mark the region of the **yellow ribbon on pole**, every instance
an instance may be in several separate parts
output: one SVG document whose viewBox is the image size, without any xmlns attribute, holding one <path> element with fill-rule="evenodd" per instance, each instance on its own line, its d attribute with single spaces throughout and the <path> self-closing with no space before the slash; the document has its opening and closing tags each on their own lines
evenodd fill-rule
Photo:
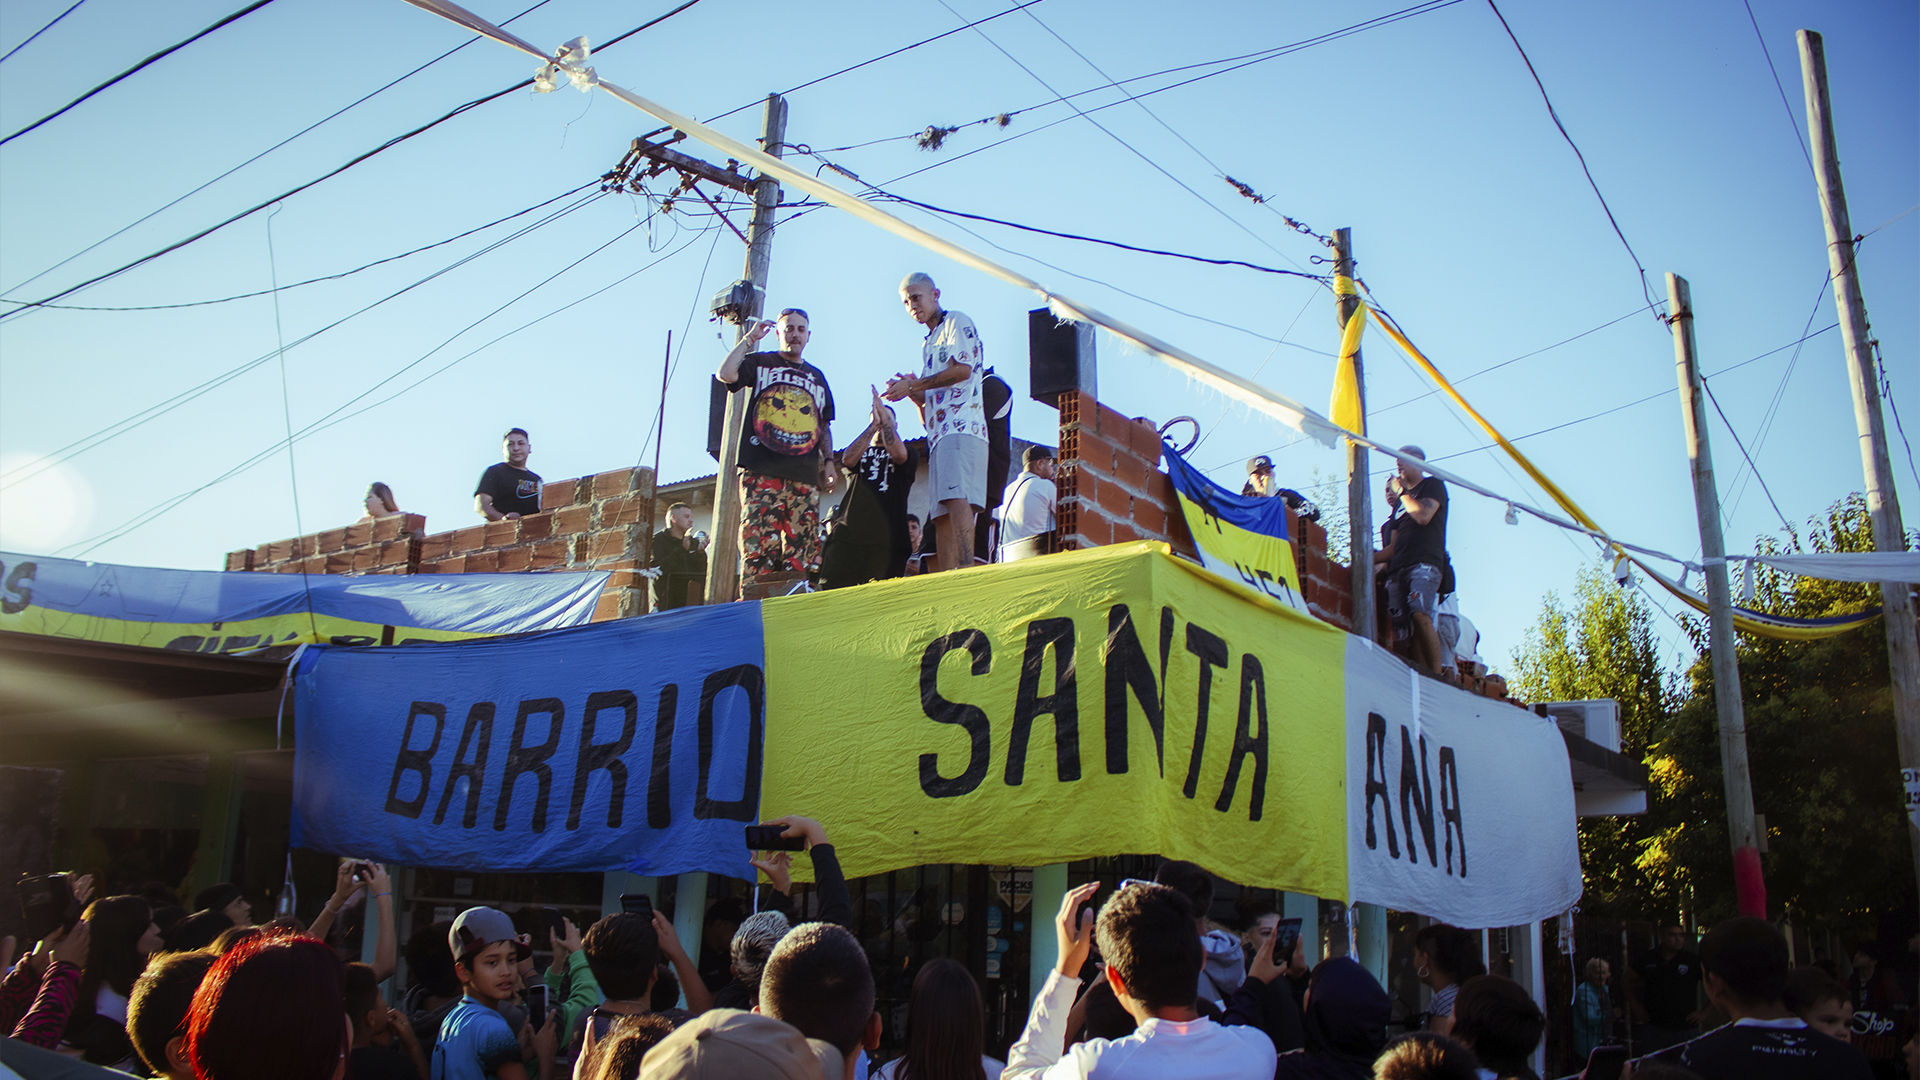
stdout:
<svg viewBox="0 0 1920 1080">
<path fill-rule="evenodd" d="M 1359 384 L 1357 359 L 1368 310 L 1364 304 L 1356 306 L 1343 331 L 1329 411 L 1330 417 L 1340 427 L 1364 435 L 1366 431 Z"/>
</svg>

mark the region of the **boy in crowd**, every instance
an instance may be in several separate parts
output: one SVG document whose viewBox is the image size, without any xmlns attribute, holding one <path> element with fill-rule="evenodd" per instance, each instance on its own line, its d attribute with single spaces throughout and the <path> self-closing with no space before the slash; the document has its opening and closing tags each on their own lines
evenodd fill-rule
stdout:
<svg viewBox="0 0 1920 1080">
<path fill-rule="evenodd" d="M 352 1025 L 353 1038 L 349 1056 L 349 1068 L 354 1080 L 423 1080 L 428 1070 L 427 1060 L 413 1032 L 411 1024 L 401 1013 L 390 1008 L 380 994 L 378 975 L 370 965 L 356 962 L 347 964 L 345 985 L 347 1016 Z"/>
<path fill-rule="evenodd" d="M 517 965 L 530 958 L 531 948 L 517 939 L 509 916 L 493 908 L 475 907 L 460 913 L 449 932 L 449 944 L 463 996 L 443 1021 L 431 1062 L 431 1080 L 530 1080 L 525 1060 L 530 1047 L 537 1062 L 537 1080 L 557 1080 L 555 1061 L 557 1042 L 555 1017 L 548 1017 L 536 1033 L 526 1026 L 517 1037 L 497 1007 L 514 993 Z"/>
<path fill-rule="evenodd" d="M 1483 1068 L 1502 1078 L 1538 1080 L 1528 1061 L 1545 1032 L 1545 1017 L 1529 993 L 1510 979 L 1490 974 L 1471 977 L 1460 987 L 1455 1000 L 1450 1037 L 1471 1049 Z"/>
<path fill-rule="evenodd" d="M 762 973 L 759 1002 L 754 1011 L 788 1023 L 808 1039 L 825 1042 L 844 1058 L 844 1080 L 855 1080 L 864 1073 L 865 1059 L 861 1051 L 877 1049 L 881 1033 L 881 1016 L 874 1011 L 875 987 L 867 955 L 856 938 L 843 926 L 828 923 L 807 923 L 793 929 L 775 946 Z"/>
<path fill-rule="evenodd" d="M 1099 910 L 1097 932 L 1093 913 L 1080 910 L 1100 886 L 1096 881 L 1069 891 L 1055 920 L 1060 960 L 1043 987 L 1020 1039 L 1012 1046 L 1003 1080 L 1076 1080 L 1097 1074 L 1104 1080 L 1175 1076 L 1191 1080 L 1268 1080 L 1275 1075 L 1277 1055 L 1272 1041 L 1259 1028 L 1223 1026 L 1198 1014 L 1194 1006 L 1205 955 L 1194 931 L 1196 914 L 1184 893 L 1162 885 L 1132 883 L 1122 888 Z M 1135 1033 L 1119 1040 L 1095 1039 L 1074 1045 L 1062 1056 L 1065 1028 L 1080 973 L 1096 932 L 1106 962 L 1105 975 L 1121 1004 L 1138 1023 Z"/>
<path fill-rule="evenodd" d="M 1865 1057 L 1854 1047 L 1816 1031 L 1788 1009 L 1781 998 L 1790 976 L 1788 945 L 1781 933 L 1763 918 L 1739 917 L 1720 923 L 1701 940 L 1699 951 L 1708 1001 L 1732 1018 L 1732 1022 L 1691 1040 L 1639 1060 L 1677 1064 L 1708 1080 L 1866 1080 L 1874 1074 Z"/>
<path fill-rule="evenodd" d="M 127 1032 L 140 1058 L 156 1076 L 170 1080 L 193 1080 L 194 1072 L 184 1050 L 187 1016 L 194 995 L 217 957 L 210 951 L 170 952 L 153 958 L 137 981 L 128 1002 Z"/>
</svg>

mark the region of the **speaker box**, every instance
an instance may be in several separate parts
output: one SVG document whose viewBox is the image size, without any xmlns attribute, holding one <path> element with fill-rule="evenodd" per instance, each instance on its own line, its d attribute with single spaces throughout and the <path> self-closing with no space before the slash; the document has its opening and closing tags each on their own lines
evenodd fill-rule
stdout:
<svg viewBox="0 0 1920 1080">
<path fill-rule="evenodd" d="M 1097 387 L 1094 325 L 1057 319 L 1050 310 L 1043 308 L 1029 311 L 1030 381 L 1030 396 L 1035 400 L 1057 408 L 1060 395 L 1081 390 L 1097 399 Z"/>
<path fill-rule="evenodd" d="M 724 434 L 727 403 L 730 387 L 716 378 L 708 378 L 710 388 L 709 421 L 707 436 L 707 452 L 718 462 L 720 457 Z"/>
</svg>

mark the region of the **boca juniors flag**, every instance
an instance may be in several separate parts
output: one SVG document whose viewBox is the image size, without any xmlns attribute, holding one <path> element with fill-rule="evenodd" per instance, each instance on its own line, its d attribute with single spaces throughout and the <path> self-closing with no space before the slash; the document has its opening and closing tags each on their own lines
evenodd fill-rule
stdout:
<svg viewBox="0 0 1920 1080">
<path fill-rule="evenodd" d="M 1163 454 L 1186 522 L 1206 568 L 1303 612 L 1308 610 L 1301 592 L 1284 499 L 1240 495 L 1218 485 L 1194 468 L 1169 445 L 1163 443 Z"/>
</svg>

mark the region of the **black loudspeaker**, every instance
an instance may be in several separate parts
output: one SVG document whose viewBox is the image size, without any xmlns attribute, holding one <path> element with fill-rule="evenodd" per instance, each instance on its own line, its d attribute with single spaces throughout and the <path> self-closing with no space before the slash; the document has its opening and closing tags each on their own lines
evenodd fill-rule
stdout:
<svg viewBox="0 0 1920 1080">
<path fill-rule="evenodd" d="M 707 439 L 707 452 L 718 462 L 720 457 L 723 441 L 727 404 L 730 386 L 716 378 L 709 378 L 710 389 L 709 420 Z"/>
<path fill-rule="evenodd" d="M 1030 396 L 1035 400 L 1057 408 L 1059 396 L 1080 390 L 1097 399 L 1096 356 L 1093 324 L 1059 320 L 1046 308 L 1029 311 L 1030 379 Z"/>
</svg>

